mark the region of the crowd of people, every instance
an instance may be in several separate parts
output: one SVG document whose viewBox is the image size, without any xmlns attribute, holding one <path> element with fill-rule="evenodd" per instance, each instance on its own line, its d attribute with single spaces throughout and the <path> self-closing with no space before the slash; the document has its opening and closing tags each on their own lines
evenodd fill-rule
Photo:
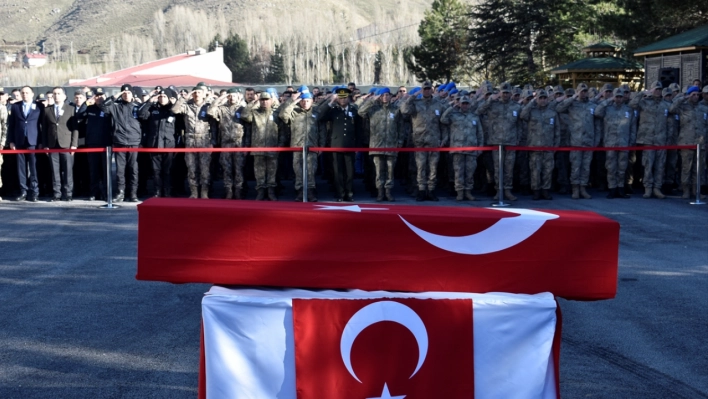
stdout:
<svg viewBox="0 0 708 399">
<path fill-rule="evenodd" d="M 95 200 L 106 200 L 106 152 L 73 153 L 76 148 L 194 148 L 198 152 L 115 152 L 116 182 L 113 201 L 139 201 L 139 197 L 185 195 L 191 198 L 210 198 L 213 180 L 223 179 L 224 199 L 249 199 L 248 180 L 255 180 L 255 200 L 276 200 L 284 194 L 282 180 L 294 180 L 295 201 L 317 201 L 317 176 L 328 182 L 337 201 L 354 202 L 353 180 L 359 175 L 376 201 L 395 201 L 392 190 L 397 179 L 417 201 L 438 201 L 436 190 L 441 185 L 460 201 L 474 200 L 474 190 L 515 201 L 518 194 L 531 195 L 533 200 L 552 199 L 551 191 L 589 200 L 588 185 L 607 192 L 607 198 L 628 198 L 635 184 L 644 186 L 643 198 L 664 198 L 667 190 L 680 189 L 684 199 L 696 194 L 696 183 L 705 175 L 705 154 L 702 150 L 697 168 L 696 144 L 703 147 L 708 129 L 708 87 L 696 81 L 686 88 L 653 82 L 646 91 L 633 92 L 628 85 L 593 88 L 582 82 L 576 88 L 513 86 L 505 81 L 496 87 L 485 81 L 478 89 L 460 90 L 452 82 L 435 86 L 429 81 L 419 87 L 375 88 L 363 93 L 353 84 L 328 88 L 288 87 L 280 94 L 275 89 L 233 88 L 216 92 L 201 82 L 191 90 L 157 86 L 151 92 L 125 84 L 111 97 L 101 88 L 83 88 L 75 91 L 71 102 L 62 86 L 37 95 L 28 85 L 6 93 L 0 89 L 0 144 L 9 149 L 47 150 L 60 149 L 64 152 L 15 154 L 19 192 L 16 201 L 38 201 L 41 189 L 55 201 L 72 201 L 75 192 Z M 278 147 L 332 147 L 333 152 L 288 152 L 266 151 Z M 612 150 L 620 147 L 690 145 L 691 149 Z M 248 147 L 249 152 L 212 152 L 208 149 Z M 394 148 L 415 148 L 421 151 L 399 152 Z M 559 147 L 573 147 L 578 151 L 554 151 Z M 303 163 L 307 172 L 306 187 L 303 181 Z M 152 192 L 146 192 L 150 178 L 153 183 Z M 369 151 L 346 151 L 367 146 Z M 494 150 L 473 149 L 493 145 Z M 530 147 L 517 151 L 506 147 Z"/>
</svg>

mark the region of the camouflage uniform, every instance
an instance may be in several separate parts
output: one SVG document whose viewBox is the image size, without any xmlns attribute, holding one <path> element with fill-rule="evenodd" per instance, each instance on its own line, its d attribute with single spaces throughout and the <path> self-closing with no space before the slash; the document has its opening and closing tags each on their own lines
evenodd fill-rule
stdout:
<svg viewBox="0 0 708 399">
<path fill-rule="evenodd" d="M 521 120 L 527 121 L 528 127 L 528 140 L 527 145 L 530 147 L 558 147 L 560 140 L 560 126 L 558 114 L 549 104 L 541 108 L 534 99 L 524 107 L 520 115 Z M 547 190 L 551 189 L 554 164 L 554 151 L 531 151 L 529 155 L 530 177 L 530 181 L 531 189 L 535 191 L 542 189 Z"/>
<path fill-rule="evenodd" d="M 0 149 L 2 149 L 6 146 L 7 134 L 7 127 L 8 115 L 7 106 L 0 104 Z M 0 154 L 0 189 L 2 186 L 2 178 L 1 173 L 3 161 L 3 156 L 4 155 Z"/>
<path fill-rule="evenodd" d="M 688 98 L 683 95 L 679 95 L 674 99 L 669 111 L 679 116 L 680 126 L 680 130 L 677 142 L 678 145 L 699 145 L 701 149 L 701 158 L 698 163 L 704 168 L 705 162 L 705 149 L 706 132 L 708 129 L 708 107 L 698 103 L 692 103 Z M 688 189 L 694 190 L 696 182 L 696 149 L 680 149 L 681 163 L 681 183 L 684 189 L 684 197 L 687 198 L 686 193 Z"/>
<path fill-rule="evenodd" d="M 321 128 L 320 124 L 317 120 L 317 116 L 315 112 L 314 104 L 307 111 L 299 106 L 297 102 L 291 99 L 284 102 L 279 113 L 279 118 L 289 125 L 291 133 L 290 138 L 290 147 L 324 147 L 326 143 L 326 128 Z M 297 190 L 303 190 L 303 173 L 302 169 L 303 156 L 302 152 L 297 152 L 293 154 L 293 167 L 295 175 L 295 181 L 294 188 Z M 317 169 L 317 153 L 312 152 L 308 152 L 307 157 L 307 174 L 308 184 L 307 189 L 313 189 L 316 187 L 315 182 L 315 176 Z"/>
<path fill-rule="evenodd" d="M 246 105 L 240 117 L 245 121 L 252 124 L 251 143 L 253 148 L 268 148 L 277 147 L 283 144 L 282 139 L 279 135 L 278 127 L 275 119 L 273 107 L 267 108 L 262 108 L 256 103 Z M 278 152 L 254 152 L 254 172 L 256 180 L 256 190 L 273 189 L 276 187 L 276 175 L 278 163 Z"/>
<path fill-rule="evenodd" d="M 440 120 L 444 125 L 449 125 L 450 143 L 450 148 L 459 147 L 475 147 L 484 146 L 484 133 L 481 121 L 477 115 L 470 110 L 463 112 L 460 108 L 451 107 L 444 112 Z M 474 174 L 477 164 L 477 158 L 480 152 L 478 151 L 453 151 L 449 152 L 453 155 L 453 164 L 455 184 L 455 191 L 471 191 L 474 186 Z"/>
<path fill-rule="evenodd" d="M 516 165 L 515 169 L 519 184 L 523 191 L 527 191 L 530 185 L 530 168 L 529 159 L 530 155 L 528 151 L 520 151 L 516 153 L 516 160 L 515 158 Z M 523 147 L 528 145 L 528 123 L 524 120 L 520 120 L 519 125 L 519 138 L 518 145 Z M 524 90 L 521 94 L 523 99 L 529 96 L 533 96 L 533 91 L 529 90 Z M 523 110 L 524 105 L 521 106 Z"/>
<path fill-rule="evenodd" d="M 651 146 L 664 146 L 667 142 L 667 127 L 670 120 L 669 110 L 671 103 L 663 100 L 661 96 L 657 97 L 652 96 L 645 99 L 640 95 L 634 97 L 629 104 L 630 108 L 641 110 L 637 134 L 637 144 Z M 666 150 L 644 150 L 642 153 L 642 164 L 644 168 L 643 186 L 647 189 L 660 189 L 663 183 L 664 167 L 666 159 Z M 662 84 L 654 87 L 660 89 Z M 647 197 L 651 197 L 651 191 Z"/>
<path fill-rule="evenodd" d="M 634 113 L 632 109 L 624 103 L 618 106 L 614 103 L 614 99 L 602 101 L 597 107 L 595 111 L 595 117 L 603 119 L 604 137 L 603 135 L 604 146 L 608 148 L 615 147 L 625 147 L 633 145 L 636 140 L 636 125 L 634 122 Z M 609 189 L 619 188 L 623 188 L 625 183 L 625 174 L 628 163 L 628 151 L 613 151 L 607 150 L 606 155 L 607 181 Z"/>
<path fill-rule="evenodd" d="M 219 123 L 219 141 L 221 148 L 234 148 L 249 147 L 249 143 L 244 143 L 244 128 L 240 120 L 243 109 L 243 103 L 239 104 L 211 105 L 207 113 Z M 235 192 L 236 198 L 240 198 L 244 180 L 244 175 L 243 171 L 246 154 L 243 152 L 221 152 L 219 159 L 220 164 L 223 170 L 223 180 L 227 198 L 231 198 Z"/>
<path fill-rule="evenodd" d="M 359 108 L 358 112 L 361 117 L 369 120 L 370 133 L 369 144 L 369 148 L 400 148 L 403 144 L 404 138 L 400 128 L 402 116 L 397 105 L 389 103 L 385 104 L 379 101 L 370 100 L 363 103 Z M 376 178 L 375 185 L 378 190 L 385 189 L 390 190 L 394 185 L 394 170 L 397 157 L 397 152 L 392 152 L 370 151 L 375 167 Z"/>
<path fill-rule="evenodd" d="M 446 145 L 448 138 L 444 136 L 439 123 L 440 117 L 445 108 L 442 101 L 434 97 L 417 99 L 416 97 L 412 96 L 401 104 L 400 111 L 405 115 L 411 116 L 412 124 L 412 140 L 415 148 L 437 148 Z M 440 153 L 438 152 L 415 152 L 415 157 L 417 169 L 417 180 L 418 188 L 421 192 L 427 190 L 431 192 L 435 189 L 437 181 L 437 169 Z"/>
<path fill-rule="evenodd" d="M 559 186 L 561 186 L 559 193 L 565 194 L 570 186 L 569 173 L 570 166 L 569 151 L 557 151 L 555 154 L 555 167 L 557 174 L 557 182 Z M 560 113 L 558 116 L 558 122 L 560 129 L 560 138 L 559 147 L 566 147 L 570 146 L 570 130 L 569 132 L 570 119 L 568 113 Z M 551 107 L 555 110 L 560 101 L 554 100 L 548 103 L 550 108 Z M 562 86 L 555 90 L 562 90 Z M 569 93 L 574 93 L 571 88 Z M 571 97 L 574 94 L 570 94 Z"/>
<path fill-rule="evenodd" d="M 171 110 L 175 114 L 180 114 L 184 115 L 185 128 L 185 148 L 210 148 L 216 145 L 216 136 L 214 126 L 211 119 L 207 113 L 210 104 L 205 102 L 200 106 L 196 104 L 191 100 L 186 101 L 182 98 L 179 98 Z M 211 152 L 188 153 L 185 153 L 185 160 L 188 170 L 188 181 L 193 194 L 196 193 L 197 186 L 201 184 L 202 188 L 202 197 L 206 199 L 206 195 L 210 181 L 210 174 Z"/>
<path fill-rule="evenodd" d="M 494 185 L 494 162 L 492 158 L 492 151 L 483 151 L 479 158 L 485 170 L 486 182 L 490 187 Z M 489 133 L 491 130 L 491 126 L 488 115 L 478 115 L 481 122 L 484 134 L 484 143 L 489 144 Z M 478 106 L 485 102 L 483 98 L 473 104 L 472 103 L 471 111 L 476 113 Z M 486 89 L 491 90 L 491 86 Z"/>
<path fill-rule="evenodd" d="M 678 169 L 679 150 L 667 150 L 666 155 L 666 162 L 664 178 L 664 182 L 668 184 L 679 184 L 680 180 L 678 177 L 679 172 Z M 667 145 L 677 145 L 679 132 L 680 118 L 678 114 L 672 114 L 667 120 Z M 670 104 L 672 102 L 666 101 Z"/>
<path fill-rule="evenodd" d="M 519 114 L 521 110 L 521 105 L 510 100 L 505 102 L 501 99 L 495 100 L 489 99 L 481 103 L 477 108 L 477 115 L 488 115 L 490 128 L 488 145 L 499 146 L 497 145 L 513 146 L 518 145 L 520 124 L 519 123 Z M 495 174 L 495 182 L 497 189 L 511 190 L 513 186 L 513 172 L 515 160 L 515 151 L 505 150 L 503 154 L 504 180 L 500 185 L 499 178 L 499 149 L 492 151 Z M 502 91 L 506 91 L 507 84 L 502 86 Z"/>
<path fill-rule="evenodd" d="M 568 127 L 570 134 L 570 146 L 575 147 L 591 147 L 595 145 L 595 120 L 594 116 L 595 112 L 596 104 L 587 99 L 583 100 L 571 98 L 567 98 L 556 106 L 556 111 L 561 115 L 567 112 L 568 118 Z M 589 181 L 590 165 L 592 158 L 592 151 L 571 151 L 569 155 L 571 166 L 571 174 L 570 179 L 571 185 L 578 186 L 587 186 Z"/>
</svg>

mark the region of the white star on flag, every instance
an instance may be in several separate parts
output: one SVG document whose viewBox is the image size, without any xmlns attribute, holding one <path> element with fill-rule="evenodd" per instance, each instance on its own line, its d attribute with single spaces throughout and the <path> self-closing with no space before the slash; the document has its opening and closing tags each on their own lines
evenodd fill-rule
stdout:
<svg viewBox="0 0 708 399">
<path fill-rule="evenodd" d="M 406 395 L 396 396 L 392 397 L 390 393 L 386 383 L 385 382 L 383 389 L 381 396 L 382 397 L 374 398 L 366 398 L 369 399 L 404 399 Z"/>
</svg>

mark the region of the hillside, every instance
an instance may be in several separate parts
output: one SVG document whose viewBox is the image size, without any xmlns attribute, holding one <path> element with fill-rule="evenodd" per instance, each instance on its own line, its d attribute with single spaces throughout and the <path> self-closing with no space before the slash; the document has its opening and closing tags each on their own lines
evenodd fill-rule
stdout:
<svg viewBox="0 0 708 399">
<path fill-rule="evenodd" d="M 302 0 L 296 1 L 274 0 L 238 0 L 234 1 L 206 0 L 188 1 L 182 0 L 31 0 L 1 0 L 0 5 L 3 22 L 0 26 L 0 36 L 4 41 L 4 48 L 12 44 L 23 47 L 26 42 L 32 51 L 32 45 L 39 45 L 45 41 L 50 45 L 59 44 L 63 49 L 72 46 L 74 51 L 88 52 L 98 54 L 108 51 L 110 40 L 126 33 L 138 36 L 153 37 L 155 12 L 161 10 L 167 15 L 176 6 L 185 6 L 205 13 L 217 23 L 226 24 L 219 30 L 239 32 L 240 28 L 247 25 L 274 39 L 286 37 L 291 32 L 296 32 L 300 28 L 329 30 L 333 23 L 337 31 L 354 31 L 390 15 L 398 17 L 402 15 L 411 23 L 417 23 L 422 18 L 424 10 L 430 7 L 431 0 L 397 0 L 386 2 L 377 2 L 373 0 L 352 0 L 345 2 L 338 0 Z"/>
</svg>

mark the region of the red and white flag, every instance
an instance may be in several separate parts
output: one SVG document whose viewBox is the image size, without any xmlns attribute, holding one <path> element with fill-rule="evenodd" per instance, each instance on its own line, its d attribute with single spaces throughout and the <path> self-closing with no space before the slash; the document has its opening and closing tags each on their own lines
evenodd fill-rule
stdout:
<svg viewBox="0 0 708 399">
<path fill-rule="evenodd" d="M 297 398 L 304 399 L 342 398 L 363 399 L 421 399 L 442 398 L 451 399 L 474 398 L 473 312 L 471 299 L 386 299 L 348 300 L 293 299 L 293 312 Z"/>
</svg>

